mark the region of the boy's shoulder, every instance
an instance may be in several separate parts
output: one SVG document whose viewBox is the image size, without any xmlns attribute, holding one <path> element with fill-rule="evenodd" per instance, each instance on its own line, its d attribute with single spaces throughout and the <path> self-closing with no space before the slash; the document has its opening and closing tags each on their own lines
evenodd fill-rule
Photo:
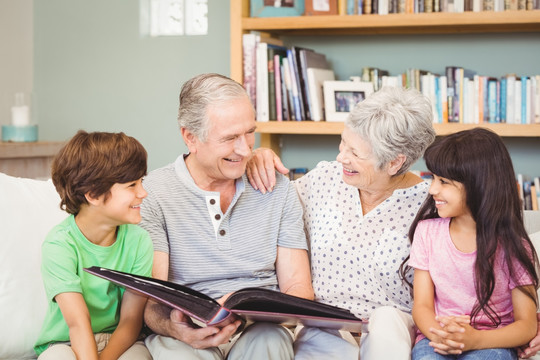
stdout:
<svg viewBox="0 0 540 360">
<path fill-rule="evenodd" d="M 73 226 L 76 226 L 74 220 L 74 215 L 69 215 L 61 222 L 53 227 L 48 233 L 44 241 L 51 241 L 54 239 L 69 237 L 73 237 Z"/>
</svg>

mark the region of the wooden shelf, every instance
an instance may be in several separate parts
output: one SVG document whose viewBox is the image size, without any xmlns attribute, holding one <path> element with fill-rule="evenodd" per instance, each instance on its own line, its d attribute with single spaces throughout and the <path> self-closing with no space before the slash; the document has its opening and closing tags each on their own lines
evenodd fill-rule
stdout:
<svg viewBox="0 0 540 360">
<path fill-rule="evenodd" d="M 257 132 L 261 134 L 276 135 L 292 134 L 295 135 L 340 135 L 343 129 L 344 123 L 340 122 L 287 121 L 281 122 L 275 121 L 268 122 L 257 122 Z M 540 124 L 494 124 L 490 123 L 478 124 L 467 124 L 452 123 L 448 124 L 433 124 L 438 135 L 445 135 L 459 131 L 480 127 L 488 128 L 494 131 L 501 136 L 506 137 L 540 137 Z"/>
<path fill-rule="evenodd" d="M 258 18 L 242 17 L 241 26 L 244 31 L 262 31 L 280 35 L 319 35 L 370 34 L 432 34 L 445 33 L 534 32 L 540 31 L 540 10 L 529 10 L 527 11 L 481 12 L 447 13 L 390 14 L 386 15 L 350 15 L 308 16 L 273 18 Z"/>
<path fill-rule="evenodd" d="M 0 159 L 22 158 L 45 157 L 51 157 L 55 155 L 66 142 L 41 142 L 0 142 Z"/>
<path fill-rule="evenodd" d="M 50 177 L 50 168 L 53 158 L 66 142 L 0 142 L 0 172 L 13 176 L 29 178 L 37 178 L 44 179 Z"/>
</svg>

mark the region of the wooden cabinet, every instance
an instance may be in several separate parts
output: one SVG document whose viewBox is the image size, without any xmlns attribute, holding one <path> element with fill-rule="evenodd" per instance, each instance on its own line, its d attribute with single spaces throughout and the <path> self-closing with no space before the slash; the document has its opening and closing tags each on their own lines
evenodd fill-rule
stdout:
<svg viewBox="0 0 540 360">
<path fill-rule="evenodd" d="M 242 48 L 242 34 L 251 31 L 266 32 L 277 36 L 300 35 L 338 35 L 373 34 L 439 34 L 536 32 L 540 32 L 540 10 L 524 11 L 446 13 L 395 14 L 383 15 L 309 16 L 274 18 L 249 18 L 249 0 L 231 0 L 231 73 L 231 77 L 239 82 L 243 81 Z M 343 127 L 342 123 L 304 121 L 300 122 L 271 122 L 259 123 L 257 131 L 261 134 L 261 146 L 270 147 L 279 153 L 279 137 L 283 134 L 296 134 L 301 135 L 324 134 L 335 135 L 340 134 Z M 478 126 L 488 127 L 504 137 L 540 137 L 540 124 L 521 125 L 507 124 L 451 124 L 435 124 L 436 133 L 441 135 Z"/>
<path fill-rule="evenodd" d="M 44 179 L 51 177 L 51 166 L 53 158 L 64 144 L 63 142 L 0 142 L 0 172 L 13 176 L 20 177 Z"/>
</svg>

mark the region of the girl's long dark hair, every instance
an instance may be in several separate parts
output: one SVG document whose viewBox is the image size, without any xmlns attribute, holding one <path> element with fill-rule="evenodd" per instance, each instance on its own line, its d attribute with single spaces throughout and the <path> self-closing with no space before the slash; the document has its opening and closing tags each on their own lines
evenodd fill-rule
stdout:
<svg viewBox="0 0 540 360">
<path fill-rule="evenodd" d="M 511 159 L 507 150 L 500 137 L 490 130 L 476 128 L 471 130 L 458 132 L 438 139 L 427 149 L 424 156 L 427 167 L 433 174 L 462 183 L 466 193 L 466 203 L 476 223 L 476 234 L 477 250 L 474 270 L 477 301 L 471 312 L 472 324 L 480 313 L 484 313 L 496 328 L 500 323 L 500 318 L 491 307 L 489 301 L 495 288 L 495 280 L 493 268 L 497 249 L 504 251 L 504 258 L 512 278 L 517 280 L 515 264 L 520 264 L 533 280 L 534 289 L 538 289 L 538 257 L 524 227 L 522 209 Z M 426 219 L 439 217 L 433 199 L 430 195 L 420 209 L 409 231 L 409 236 L 411 243 L 419 221 Z M 528 291 L 523 287 L 518 288 L 537 303 L 536 291 Z M 405 275 L 410 269 L 407 264 L 408 258 L 402 264 L 400 270 L 402 278 L 406 279 Z"/>
</svg>

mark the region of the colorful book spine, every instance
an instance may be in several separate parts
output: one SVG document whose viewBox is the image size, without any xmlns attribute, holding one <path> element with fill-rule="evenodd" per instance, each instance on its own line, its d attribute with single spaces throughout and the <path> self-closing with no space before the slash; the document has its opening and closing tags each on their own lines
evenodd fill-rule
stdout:
<svg viewBox="0 0 540 360">
<path fill-rule="evenodd" d="M 291 76 L 291 86 L 293 97 L 293 101 L 295 117 L 295 121 L 301 121 L 303 118 L 302 113 L 301 102 L 299 97 L 298 86 L 295 78 L 297 78 L 297 74 L 294 74 L 297 72 L 294 59 L 294 56 L 291 50 L 287 50 L 287 56 L 289 64 L 289 68 Z"/>
<path fill-rule="evenodd" d="M 500 115 L 500 122 L 502 123 L 506 123 L 507 121 L 507 78 L 503 76 L 500 80 L 500 97 L 499 95 L 500 109 L 499 111 Z"/>
</svg>

